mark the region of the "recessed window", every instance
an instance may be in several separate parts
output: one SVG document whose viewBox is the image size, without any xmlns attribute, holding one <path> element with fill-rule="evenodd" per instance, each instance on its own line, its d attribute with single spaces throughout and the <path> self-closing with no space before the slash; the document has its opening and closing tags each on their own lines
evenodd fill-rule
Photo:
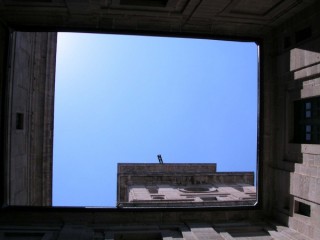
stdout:
<svg viewBox="0 0 320 240">
<path fill-rule="evenodd" d="M 316 144 L 320 143 L 320 97 L 313 97 L 315 98 L 310 98 L 297 101 L 294 104 L 294 136 L 295 142 Z"/>
<path fill-rule="evenodd" d="M 166 198 L 163 196 L 152 196 L 152 199 L 155 200 L 163 200 Z"/>
<path fill-rule="evenodd" d="M 183 189 L 187 192 L 208 192 L 209 190 L 209 188 L 205 187 L 187 187 Z"/>
<path fill-rule="evenodd" d="M 310 205 L 303 203 L 304 202 L 295 201 L 295 213 L 309 217 L 310 217 L 311 210 L 310 209 Z"/>
<path fill-rule="evenodd" d="M 204 201 L 217 201 L 217 197 L 202 197 L 200 198 Z"/>
<path fill-rule="evenodd" d="M 16 113 L 16 129 L 18 130 L 22 130 L 24 127 L 24 114 L 22 113 Z"/>
</svg>

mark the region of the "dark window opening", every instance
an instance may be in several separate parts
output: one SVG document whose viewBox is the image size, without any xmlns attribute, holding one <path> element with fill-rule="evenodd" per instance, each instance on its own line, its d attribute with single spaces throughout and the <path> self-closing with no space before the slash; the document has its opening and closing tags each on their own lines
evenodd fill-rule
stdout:
<svg viewBox="0 0 320 240">
<path fill-rule="evenodd" d="M 310 205 L 297 201 L 295 201 L 295 213 L 309 217 L 310 217 L 311 210 L 310 209 Z"/>
<path fill-rule="evenodd" d="M 202 197 L 200 198 L 204 201 L 217 201 L 217 198 L 215 197 Z"/>
<path fill-rule="evenodd" d="M 152 199 L 155 200 L 164 200 L 165 199 L 164 196 L 152 196 Z"/>
<path fill-rule="evenodd" d="M 24 128 L 24 114 L 22 113 L 17 113 L 16 116 L 16 129 L 21 130 Z"/>
<path fill-rule="evenodd" d="M 188 187 L 183 189 L 187 192 L 208 192 L 209 190 L 209 188 L 205 187 Z"/>
<path fill-rule="evenodd" d="M 294 104 L 294 141 L 298 143 L 303 143 L 320 144 L 320 97 L 311 98 L 297 101 Z"/>
</svg>

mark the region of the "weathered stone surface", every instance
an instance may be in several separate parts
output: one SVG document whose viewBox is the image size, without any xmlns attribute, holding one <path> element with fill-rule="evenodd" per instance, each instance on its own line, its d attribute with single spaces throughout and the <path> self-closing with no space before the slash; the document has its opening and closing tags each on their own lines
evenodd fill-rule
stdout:
<svg viewBox="0 0 320 240">
<path fill-rule="evenodd" d="M 8 193 L 7 204 L 11 205 L 48 206 L 52 205 L 52 160 L 53 138 L 53 115 L 55 71 L 55 62 L 57 33 L 26 33 L 18 32 L 12 34 L 12 44 L 10 54 L 10 73 L 8 81 L 10 87 L 8 93 L 11 98 L 11 103 L 8 107 L 8 112 L 11 116 L 11 122 L 8 122 L 9 135 L 7 139 L 10 143 L 8 152 L 4 159 L 10 167 L 8 174 L 8 182 L 10 182 L 10 190 Z M 17 126 L 17 121 L 21 123 Z"/>
<path fill-rule="evenodd" d="M 118 180 L 117 184 L 118 192 L 118 201 L 117 206 L 122 207 L 154 207 L 217 206 L 241 206 L 239 205 L 253 206 L 256 202 L 256 189 L 254 186 L 254 172 L 216 172 L 216 164 L 132 164 L 118 163 Z"/>
</svg>

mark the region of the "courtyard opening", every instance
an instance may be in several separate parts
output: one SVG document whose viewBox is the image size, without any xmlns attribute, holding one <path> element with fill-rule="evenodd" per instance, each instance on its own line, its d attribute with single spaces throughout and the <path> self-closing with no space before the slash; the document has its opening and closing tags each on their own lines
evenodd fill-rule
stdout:
<svg viewBox="0 0 320 240">
<path fill-rule="evenodd" d="M 259 104 L 258 67 L 258 45 L 253 42 L 222 41 L 206 39 L 156 37 L 100 34 L 58 33 L 55 92 L 53 180 L 53 206 L 76 206 L 115 207 L 117 190 L 117 163 L 142 164 L 208 164 L 217 163 L 217 172 L 253 172 L 257 182 L 258 110 Z M 217 200 L 215 196 L 207 195 L 204 201 Z M 164 196 L 151 196 L 161 202 Z M 246 187 L 234 186 L 240 188 L 239 192 L 245 192 Z"/>
</svg>

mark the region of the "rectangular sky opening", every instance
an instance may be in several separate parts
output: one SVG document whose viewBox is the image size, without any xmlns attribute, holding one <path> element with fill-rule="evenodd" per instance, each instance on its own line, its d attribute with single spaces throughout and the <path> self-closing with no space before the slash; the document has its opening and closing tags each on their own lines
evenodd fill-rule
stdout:
<svg viewBox="0 0 320 240">
<path fill-rule="evenodd" d="M 58 33 L 58 41 L 56 71 L 54 129 L 53 192 L 53 206 L 93 206 L 116 207 L 117 163 L 160 163 L 157 156 L 161 155 L 163 163 L 216 163 L 218 172 L 254 171 L 256 176 L 257 160 L 258 97 L 258 48 L 255 42 L 239 42 L 202 39 L 155 37 L 101 34 Z"/>
</svg>

